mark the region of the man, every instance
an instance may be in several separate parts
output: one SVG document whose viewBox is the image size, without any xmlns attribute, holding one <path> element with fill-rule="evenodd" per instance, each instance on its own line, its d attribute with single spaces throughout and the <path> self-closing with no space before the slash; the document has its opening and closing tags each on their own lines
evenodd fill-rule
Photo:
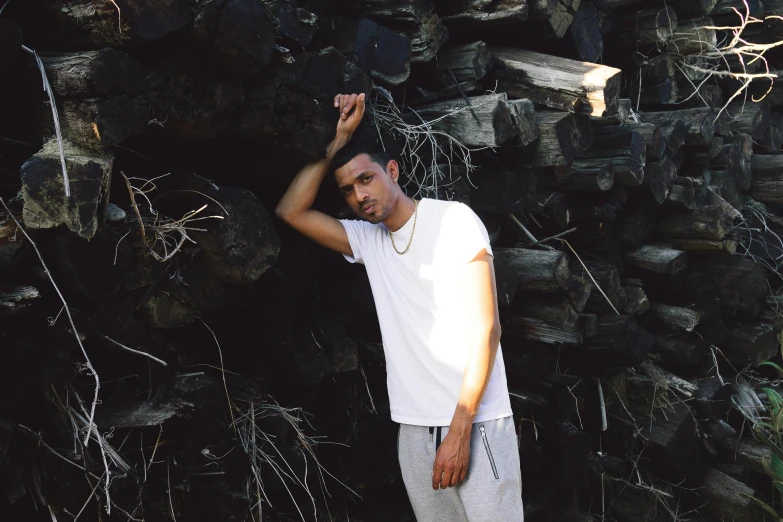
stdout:
<svg viewBox="0 0 783 522">
<path fill-rule="evenodd" d="M 426 199 L 415 201 L 404 194 L 399 185 L 399 165 L 384 153 L 358 148 L 350 141 L 364 114 L 364 95 L 336 95 L 334 104 L 340 112 L 336 136 L 327 148 L 327 158 L 308 165 L 299 172 L 277 206 L 277 215 L 297 230 L 317 242 L 344 255 L 348 261 L 366 265 L 380 323 L 387 366 L 387 377 L 392 419 L 399 423 L 398 452 L 405 485 L 418 522 L 519 522 L 523 521 L 519 456 L 499 341 L 500 333 L 492 254 L 486 229 L 469 207 L 460 203 Z M 310 208 L 330 166 L 347 204 L 363 220 L 339 220 Z"/>
</svg>

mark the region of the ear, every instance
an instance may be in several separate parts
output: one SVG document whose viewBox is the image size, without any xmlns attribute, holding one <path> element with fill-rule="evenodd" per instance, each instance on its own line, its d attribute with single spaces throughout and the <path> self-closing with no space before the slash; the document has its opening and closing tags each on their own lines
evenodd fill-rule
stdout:
<svg viewBox="0 0 783 522">
<path fill-rule="evenodd" d="M 387 172 L 391 178 L 394 184 L 398 182 L 399 174 L 399 166 L 396 161 L 392 159 L 388 163 L 386 167 Z"/>
</svg>

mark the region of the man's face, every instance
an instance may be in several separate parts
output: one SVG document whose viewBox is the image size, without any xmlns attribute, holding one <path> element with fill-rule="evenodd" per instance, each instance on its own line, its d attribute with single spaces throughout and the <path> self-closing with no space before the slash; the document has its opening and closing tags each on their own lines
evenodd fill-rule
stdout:
<svg viewBox="0 0 783 522">
<path fill-rule="evenodd" d="M 393 201 L 393 186 L 398 174 L 396 162 L 390 161 L 387 169 L 372 161 L 367 154 L 360 154 L 334 172 L 339 190 L 352 210 L 361 218 L 375 224 L 382 222 L 387 218 L 391 210 Z"/>
</svg>

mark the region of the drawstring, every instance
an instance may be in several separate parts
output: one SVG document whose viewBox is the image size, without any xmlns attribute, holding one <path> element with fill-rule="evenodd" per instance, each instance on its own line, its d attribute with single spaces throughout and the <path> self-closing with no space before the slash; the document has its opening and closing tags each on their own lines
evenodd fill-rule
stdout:
<svg viewBox="0 0 783 522">
<path fill-rule="evenodd" d="M 430 441 L 431 442 L 433 442 L 433 435 L 434 431 L 436 434 L 436 438 L 435 442 L 436 444 L 435 448 L 437 452 L 442 440 L 442 428 L 440 427 L 429 427 Z"/>
</svg>

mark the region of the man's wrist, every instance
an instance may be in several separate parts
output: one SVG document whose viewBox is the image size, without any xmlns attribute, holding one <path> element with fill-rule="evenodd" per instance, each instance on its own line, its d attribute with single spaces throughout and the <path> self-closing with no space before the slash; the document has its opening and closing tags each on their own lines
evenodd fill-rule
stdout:
<svg viewBox="0 0 783 522">
<path fill-rule="evenodd" d="M 327 148 L 327 157 L 332 158 L 336 155 L 338 151 L 342 149 L 350 140 L 351 136 L 347 136 L 340 133 L 338 133 L 332 141 Z"/>
<path fill-rule="evenodd" d="M 466 435 L 470 434 L 475 415 L 471 415 L 459 407 L 452 420 L 449 430 L 461 435 Z"/>
</svg>

